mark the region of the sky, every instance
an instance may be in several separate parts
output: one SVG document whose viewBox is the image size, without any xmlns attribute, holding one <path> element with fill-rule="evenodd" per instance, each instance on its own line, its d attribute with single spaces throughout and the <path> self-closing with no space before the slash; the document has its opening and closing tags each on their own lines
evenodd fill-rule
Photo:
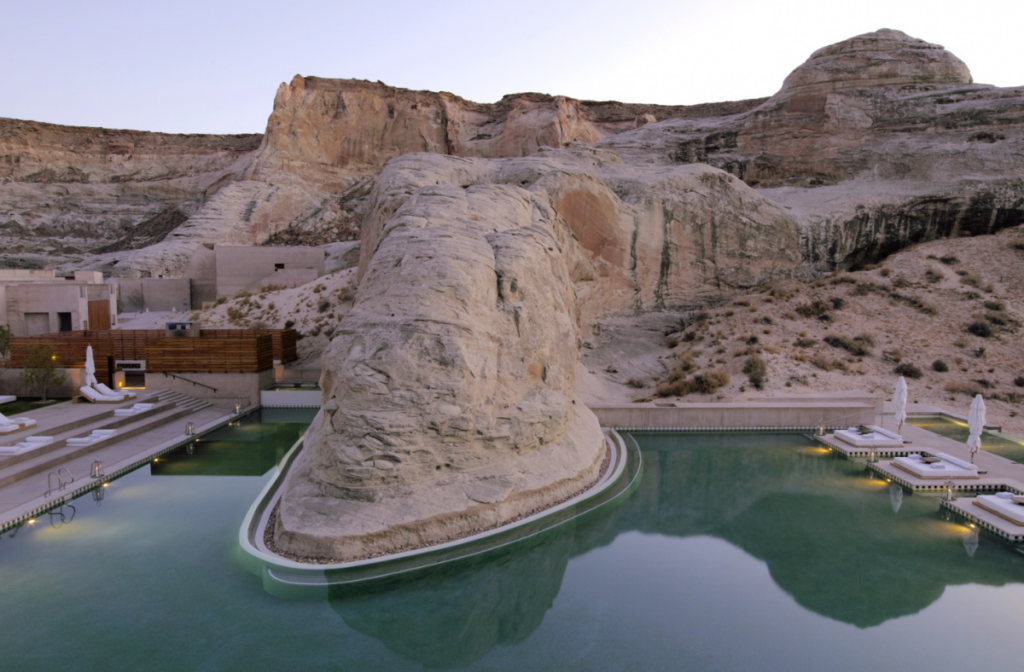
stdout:
<svg viewBox="0 0 1024 672">
<path fill-rule="evenodd" d="M 1023 3 L 1019 0 L 859 0 L 855 3 L 799 0 L 448 0 L 444 2 L 317 0 L 185 0 L 149 2 L 138 0 L 0 0 L 0 116 L 71 125 L 187 133 L 262 133 L 278 86 L 297 75 L 378 80 L 397 87 L 448 91 L 477 102 L 494 102 L 504 94 L 535 91 L 583 99 L 665 104 L 692 104 L 768 96 L 816 49 L 879 28 L 893 28 L 946 47 L 968 64 L 976 82 L 1005 86 L 1024 86 Z"/>
</svg>

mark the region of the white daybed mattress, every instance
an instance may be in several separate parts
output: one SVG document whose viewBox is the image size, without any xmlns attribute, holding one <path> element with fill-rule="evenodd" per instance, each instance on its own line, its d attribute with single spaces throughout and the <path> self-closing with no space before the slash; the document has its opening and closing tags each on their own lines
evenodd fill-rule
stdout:
<svg viewBox="0 0 1024 672">
<path fill-rule="evenodd" d="M 1016 503 L 1012 499 L 1001 497 L 998 495 L 979 495 L 974 499 L 974 504 L 1002 518 L 1019 526 L 1024 526 L 1024 505 Z M 1011 494 L 1009 493 L 999 493 L 1002 494 Z"/>
<path fill-rule="evenodd" d="M 867 448 L 874 447 L 899 447 L 903 445 L 903 441 L 902 437 L 894 432 L 887 430 L 877 426 L 869 426 L 872 432 L 868 434 L 860 434 L 856 428 L 835 431 L 834 436 L 844 442 L 854 446 Z"/>
<path fill-rule="evenodd" d="M 927 464 L 921 461 L 921 455 L 913 454 L 907 457 L 899 457 L 892 460 L 892 465 L 923 479 L 979 478 L 978 467 L 967 462 L 944 453 L 935 454 L 942 461 L 931 464 Z"/>
</svg>

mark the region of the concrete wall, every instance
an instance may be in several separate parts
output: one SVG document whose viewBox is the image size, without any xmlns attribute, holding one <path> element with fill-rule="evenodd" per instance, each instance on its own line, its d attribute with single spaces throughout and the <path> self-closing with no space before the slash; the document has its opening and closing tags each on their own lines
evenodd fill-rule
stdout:
<svg viewBox="0 0 1024 672">
<path fill-rule="evenodd" d="M 761 402 L 696 404 L 650 403 L 624 406 L 594 405 L 590 407 L 604 427 L 657 428 L 745 428 L 768 427 L 843 427 L 878 423 L 878 413 L 874 405 L 857 402 L 829 402 L 798 404 L 787 402 Z"/>
<path fill-rule="evenodd" d="M 140 312 L 147 309 L 154 311 L 166 311 L 175 310 L 185 312 L 192 310 L 192 297 L 191 282 L 188 278 L 140 279 L 117 279 L 118 288 L 123 312 Z"/>
<path fill-rule="evenodd" d="M 71 313 L 71 330 L 88 329 L 88 301 L 108 301 L 112 322 L 116 322 L 116 295 L 111 286 L 103 282 L 102 273 L 91 271 L 75 271 L 75 278 L 71 280 L 55 277 L 52 270 L 48 271 L 13 269 L 4 269 L 0 274 L 0 324 L 9 324 L 14 336 L 27 336 L 60 331 L 59 313 Z M 34 319 L 26 320 L 25 314 L 34 314 Z"/>
<path fill-rule="evenodd" d="M 204 303 L 212 303 L 217 299 L 216 276 L 216 256 L 213 245 L 204 244 L 198 246 L 183 274 L 183 278 L 191 280 L 191 305 L 197 308 L 202 307 Z"/>
<path fill-rule="evenodd" d="M 22 397 L 31 397 L 38 396 L 38 391 L 27 387 L 21 381 L 22 368 L 0 368 L 0 393 L 15 395 Z M 69 398 L 78 394 L 78 388 L 82 386 L 85 374 L 83 369 L 73 368 L 75 369 L 56 369 L 60 373 L 65 373 L 65 383 L 61 386 L 52 388 L 48 393 L 49 398 Z"/>
<path fill-rule="evenodd" d="M 272 368 L 258 373 L 199 373 L 191 372 L 178 375 L 203 385 L 195 385 L 179 378 L 161 373 L 147 372 L 145 376 L 147 392 L 165 390 L 177 391 L 197 398 L 229 400 L 239 397 L 246 399 L 249 405 L 259 403 L 261 390 L 272 387 L 274 383 L 274 372 Z M 216 391 L 208 388 L 216 388 Z"/>
<path fill-rule="evenodd" d="M 312 390 L 306 389 L 296 389 L 292 390 L 262 390 L 260 394 L 260 404 L 265 407 L 272 408 L 286 408 L 290 407 L 319 408 L 322 404 L 322 392 L 317 389 Z"/>
<path fill-rule="evenodd" d="M 318 277 L 324 274 L 324 251 L 318 248 L 294 247 L 261 247 L 222 245 L 216 245 L 214 251 L 216 255 L 217 294 L 230 297 L 243 290 L 254 288 L 259 283 L 284 285 L 287 280 L 287 273 L 281 275 L 280 282 L 276 282 L 274 277 L 278 269 L 286 272 L 301 269 L 313 269 Z"/>
</svg>

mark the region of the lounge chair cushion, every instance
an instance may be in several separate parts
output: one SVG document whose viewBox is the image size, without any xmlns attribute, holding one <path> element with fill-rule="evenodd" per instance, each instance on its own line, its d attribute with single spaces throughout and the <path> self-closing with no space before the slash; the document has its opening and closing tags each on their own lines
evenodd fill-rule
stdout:
<svg viewBox="0 0 1024 672">
<path fill-rule="evenodd" d="M 87 385 L 80 388 L 81 394 L 90 401 L 94 403 L 119 403 L 125 401 L 120 397 L 115 397 L 102 394 Z"/>
<path fill-rule="evenodd" d="M 975 498 L 974 504 L 994 514 L 1019 526 L 1024 526 L 1024 506 L 1007 499 L 994 495 L 980 495 Z"/>
<path fill-rule="evenodd" d="M 979 478 L 979 473 L 977 467 L 957 458 L 948 455 L 942 452 L 936 455 L 941 461 L 928 464 L 918 455 L 896 458 L 892 461 L 893 465 L 922 479 L 948 479 Z"/>
<path fill-rule="evenodd" d="M 839 430 L 834 433 L 835 437 L 855 447 L 901 447 L 903 443 L 902 437 L 895 433 L 877 426 L 867 426 L 872 431 L 867 434 L 862 434 L 859 428 L 851 428 L 844 430 Z"/>
</svg>

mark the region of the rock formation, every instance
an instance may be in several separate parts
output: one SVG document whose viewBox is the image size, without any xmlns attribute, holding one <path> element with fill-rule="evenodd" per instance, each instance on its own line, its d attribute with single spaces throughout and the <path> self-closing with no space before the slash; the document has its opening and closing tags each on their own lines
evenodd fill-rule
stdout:
<svg viewBox="0 0 1024 672">
<path fill-rule="evenodd" d="M 324 407 L 287 482 L 277 521 L 276 543 L 289 554 L 350 559 L 437 542 L 511 520 L 565 498 L 595 480 L 603 454 L 596 422 L 575 394 L 582 333 L 599 317 L 694 306 L 776 278 L 864 265 L 921 239 L 992 232 L 1024 222 L 1024 89 L 975 85 L 965 64 L 941 47 L 887 29 L 819 49 L 769 99 L 684 108 L 590 102 L 537 94 L 511 95 L 492 105 L 475 104 L 448 93 L 409 91 L 369 82 L 298 77 L 279 88 L 265 136 L 228 139 L 175 139 L 139 133 L 137 147 L 163 147 L 149 163 L 94 139 L 105 133 L 8 122 L 2 134 L 6 169 L 0 226 L 23 239 L 96 208 L 95 222 L 125 210 L 125 233 L 74 259 L 121 275 L 172 272 L 184 263 L 196 243 L 361 237 L 358 293 L 323 360 Z M 124 154 L 134 160 L 129 169 L 113 168 Z M 51 207 L 65 193 L 78 200 Z"/>
</svg>

